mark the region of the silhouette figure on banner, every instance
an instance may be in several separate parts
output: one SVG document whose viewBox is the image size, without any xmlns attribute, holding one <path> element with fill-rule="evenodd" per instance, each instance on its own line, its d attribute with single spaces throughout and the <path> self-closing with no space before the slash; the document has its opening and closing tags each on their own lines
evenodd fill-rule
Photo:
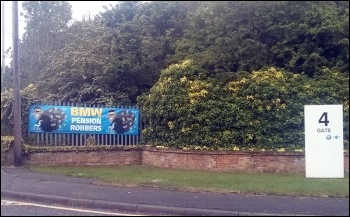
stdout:
<svg viewBox="0 0 350 217">
<path fill-rule="evenodd" d="M 56 107 L 52 108 L 50 108 L 44 111 L 40 106 L 36 106 L 34 109 L 34 115 L 37 121 L 34 127 L 39 127 L 42 131 L 47 132 L 51 132 L 55 130 L 58 130 L 60 126 L 64 121 L 66 117 L 65 113 L 61 109 Z"/>
<path fill-rule="evenodd" d="M 133 114 L 128 110 L 123 110 L 117 113 L 116 114 L 115 110 L 112 109 L 108 111 L 108 117 L 110 122 L 110 126 L 109 129 L 113 129 L 116 133 L 123 133 L 132 130 L 132 125 L 134 124 L 135 120 L 135 115 Z"/>
</svg>

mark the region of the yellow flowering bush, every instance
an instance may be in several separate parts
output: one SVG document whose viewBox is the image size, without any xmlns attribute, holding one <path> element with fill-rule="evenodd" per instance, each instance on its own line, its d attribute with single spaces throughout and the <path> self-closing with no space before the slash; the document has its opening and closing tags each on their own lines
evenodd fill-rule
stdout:
<svg viewBox="0 0 350 217">
<path fill-rule="evenodd" d="M 146 125 L 142 135 L 142 142 L 149 145 L 159 145 L 187 150 L 226 150 L 243 151 L 247 150 L 254 151 L 264 150 L 285 151 L 294 150 L 299 151 L 304 149 L 304 105 L 313 104 L 344 104 L 344 138 L 345 150 L 349 147 L 348 142 L 349 120 L 348 114 L 349 108 L 349 88 L 348 77 L 325 68 L 313 78 L 285 71 L 275 68 L 268 68 L 239 76 L 224 85 L 215 84 L 213 80 L 217 79 L 190 61 L 184 61 L 183 63 L 175 64 L 162 71 L 159 81 L 154 85 L 149 94 L 144 96 L 139 99 L 140 104 L 143 108 L 143 119 Z"/>
</svg>

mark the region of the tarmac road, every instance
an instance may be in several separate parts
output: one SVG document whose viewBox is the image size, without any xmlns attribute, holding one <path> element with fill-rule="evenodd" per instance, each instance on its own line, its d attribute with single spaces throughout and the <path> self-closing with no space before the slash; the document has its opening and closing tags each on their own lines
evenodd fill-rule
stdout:
<svg viewBox="0 0 350 217">
<path fill-rule="evenodd" d="M 49 204 L 27 201 L 11 200 L 1 199 L 1 216 L 150 216 L 148 215 L 144 215 L 139 213 L 135 213 L 119 212 L 114 210 L 96 209 L 81 207 L 67 206 L 59 204 Z M 156 212 L 155 214 L 152 216 L 157 216 Z"/>
<path fill-rule="evenodd" d="M 173 190 L 160 189 L 137 187 L 138 188 L 108 186 L 95 184 L 95 179 L 78 178 L 56 175 L 31 172 L 27 169 L 22 167 L 16 168 L 2 167 L 1 174 L 1 198 L 14 198 L 45 202 L 79 206 L 102 209 L 113 209 L 125 211 L 148 213 L 161 213 L 173 215 L 219 216 L 258 215 L 270 215 L 303 216 L 307 215 L 334 216 L 349 216 L 349 198 L 328 198 L 306 197 L 270 196 L 244 195 L 242 194 L 228 194 L 201 192 L 189 192 Z"/>
</svg>

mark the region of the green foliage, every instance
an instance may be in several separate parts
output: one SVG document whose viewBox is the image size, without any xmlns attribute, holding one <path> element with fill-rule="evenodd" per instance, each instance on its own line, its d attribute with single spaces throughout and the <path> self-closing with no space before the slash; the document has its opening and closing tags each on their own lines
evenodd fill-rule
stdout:
<svg viewBox="0 0 350 217">
<path fill-rule="evenodd" d="M 1 65 L 2 82 L 1 80 L 1 92 L 12 87 L 13 87 L 13 74 L 12 69 L 11 69 L 7 66 L 6 65 L 4 69 Z"/>
<path fill-rule="evenodd" d="M 13 109 L 13 89 L 7 89 L 1 93 L 1 136 L 13 135 L 14 126 Z M 38 89 L 32 84 L 27 86 L 27 87 L 20 91 L 21 101 L 20 103 L 21 107 L 21 126 L 22 136 L 25 138 L 27 134 L 29 121 L 29 108 L 32 103 L 36 103 L 41 102 L 41 98 L 40 100 L 37 96 Z"/>
<path fill-rule="evenodd" d="M 110 10 L 101 14 L 101 23 L 105 26 L 109 27 L 115 30 L 112 43 L 111 42 L 113 52 L 111 55 L 115 56 L 115 71 L 120 77 L 116 82 L 121 84 L 130 100 L 132 104 L 136 104 L 136 98 L 143 93 L 148 91 L 154 84 L 158 80 L 161 69 L 165 67 L 167 56 L 174 53 L 173 45 L 175 40 L 182 37 L 187 10 L 186 4 L 179 2 L 146 2 L 141 4 L 140 2 L 122 2 Z"/>
<path fill-rule="evenodd" d="M 14 142 L 13 137 L 11 136 L 1 136 L 1 153 L 5 153 L 6 152 L 13 146 Z"/>
<path fill-rule="evenodd" d="M 311 79 L 305 76 L 282 71 L 271 68 L 271 69 L 254 72 L 246 78 L 241 79 L 228 84 L 228 89 L 234 98 L 234 103 L 239 105 L 239 110 L 236 111 L 238 118 L 236 123 L 241 130 L 240 136 L 240 140 L 243 144 L 260 149 L 284 149 L 288 150 L 302 149 L 304 146 L 304 126 L 303 122 L 304 116 L 304 105 L 342 104 L 344 107 L 344 139 L 345 149 L 349 149 L 348 142 L 348 132 L 349 128 L 348 113 L 348 100 L 349 88 L 348 79 L 343 74 L 324 69 L 316 79 Z"/>
<path fill-rule="evenodd" d="M 149 94 L 141 97 L 140 102 L 143 107 L 143 117 L 146 127 L 142 132 L 144 143 L 152 145 L 161 145 L 179 148 L 191 146 L 204 146 L 217 148 L 226 146 L 232 144 L 224 135 L 231 129 L 230 123 L 234 122 L 235 116 L 232 112 L 232 104 L 229 103 L 228 94 L 224 89 L 219 86 L 214 86 L 208 74 L 190 61 L 184 61 L 183 63 L 172 65 L 163 71 L 158 82 L 151 90 Z"/>
<path fill-rule="evenodd" d="M 127 91 L 122 86 L 122 82 L 129 80 L 122 75 L 128 66 L 122 62 L 116 62 L 116 56 L 113 55 L 113 50 L 110 46 L 113 40 L 113 34 L 115 33 L 113 29 L 96 26 L 92 21 L 84 21 L 74 23 L 69 30 L 69 42 L 65 48 L 51 54 L 51 59 L 44 68 L 41 75 L 42 80 L 37 82 L 37 84 L 41 98 L 53 101 L 59 101 L 81 103 L 112 105 L 119 104 L 129 104 Z"/>
<path fill-rule="evenodd" d="M 229 71 L 234 72 L 259 70 L 266 66 L 273 66 L 313 77 L 315 71 L 321 70 L 323 66 L 334 68 L 344 74 L 348 74 L 349 68 L 349 2 L 340 2 L 337 6 L 334 2 L 314 1 L 277 1 L 273 2 L 243 1 L 221 1 L 213 2 L 206 2 L 189 14 L 184 37 L 176 42 L 176 52 L 172 59 L 176 61 L 186 59 L 192 59 L 206 69 L 215 73 Z"/>
<path fill-rule="evenodd" d="M 330 68 L 336 68 L 336 70 L 348 75 L 349 67 L 349 51 L 348 47 L 349 35 L 349 7 L 348 3 L 343 2 L 342 7 L 338 6 L 333 2 L 289 2 L 276 8 L 277 13 L 271 14 L 271 17 L 275 22 L 261 34 L 265 35 L 265 40 L 270 40 L 269 46 L 271 46 L 272 55 L 275 60 L 275 66 L 282 67 L 286 70 L 295 72 L 304 73 L 310 77 L 314 76 L 314 72 L 321 70 L 323 66 Z M 284 19 L 280 19 L 282 14 Z"/>
<path fill-rule="evenodd" d="M 61 49 L 65 46 L 68 23 L 72 17 L 71 5 L 69 5 L 68 1 L 24 1 L 22 5 L 24 11 L 22 14 L 26 23 L 25 31 L 19 45 L 19 58 L 20 64 L 21 80 L 24 87 L 34 82 L 38 81 L 43 69 L 50 59 L 51 53 Z"/>
<path fill-rule="evenodd" d="M 141 97 L 140 102 L 144 109 L 142 114 L 146 125 L 142 133 L 144 143 L 156 146 L 160 145 L 178 148 L 194 147 L 199 146 L 211 149 L 252 150 L 302 150 L 304 146 L 304 105 L 340 104 L 344 105 L 344 137 L 345 149 L 349 149 L 348 136 L 349 127 L 348 114 L 349 108 L 348 101 L 349 89 L 348 78 L 341 73 L 332 71 L 326 68 L 319 72 L 317 78 L 311 79 L 304 75 L 294 74 L 273 68 L 254 72 L 240 77 L 224 86 L 216 85 L 212 83 L 208 73 L 201 69 L 190 61 L 186 61 L 180 64 L 173 65 L 163 71 L 158 82 L 151 90 L 149 94 Z"/>
<path fill-rule="evenodd" d="M 271 66 L 277 67 L 295 73 L 306 74 L 311 77 L 324 66 L 348 75 L 349 69 L 349 2 L 292 2 L 288 1 L 266 2 L 233 1 L 183 2 L 152 2 L 124 1 L 117 3 L 109 9 L 94 18 L 69 23 L 71 16 L 71 7 L 67 1 L 57 2 L 24 1 L 23 5 L 26 30 L 19 46 L 21 80 L 23 86 L 40 81 L 41 98 L 47 100 L 60 100 L 84 103 L 123 104 L 135 104 L 138 96 L 148 91 L 158 79 L 161 71 L 169 65 L 187 59 L 191 59 L 216 78 L 221 74 L 228 78 L 233 78 L 232 74 L 243 71 L 249 72 Z M 12 87 L 6 83 L 11 81 L 7 76 L 5 87 Z M 225 83 L 217 79 L 213 84 Z"/>
<path fill-rule="evenodd" d="M 50 146 L 33 146 L 25 144 L 23 146 L 23 153 L 25 156 L 30 154 L 33 153 L 46 153 L 67 152 L 86 152 L 101 151 L 99 152 L 106 151 L 118 151 L 125 150 L 123 151 L 132 150 L 141 150 L 141 146 L 116 146 L 112 145 L 98 146 Z"/>
<path fill-rule="evenodd" d="M 257 148 L 278 149 L 297 149 L 301 147 L 303 137 L 302 109 L 304 104 L 344 104 L 344 118 L 345 146 L 348 147 L 348 98 L 349 44 L 349 2 L 341 1 L 280 1 L 270 2 L 246 1 L 152 2 L 122 1 L 94 18 L 70 23 L 71 8 L 67 1 L 53 2 L 25 1 L 23 5 L 26 30 L 19 45 L 21 82 L 22 96 L 23 133 L 26 133 L 29 103 L 37 101 L 62 101 L 86 104 L 123 105 L 135 104 L 141 93 L 140 104 L 145 104 L 145 141 L 159 145 L 168 143 L 173 147 L 185 147 L 249 149 Z M 4 136 L 13 132 L 11 83 L 12 69 L 7 68 L 2 87 L 1 129 Z M 271 66 L 278 69 L 263 69 Z M 300 77 L 289 72 L 302 75 Z"/>
<path fill-rule="evenodd" d="M 187 10 L 187 3 L 165 2 L 144 3 L 124 1 L 92 19 L 74 22 L 68 26 L 71 10 L 69 2 L 24 2 L 24 8 L 27 27 L 20 48 L 21 79 L 24 86 L 32 83 L 40 90 L 39 94 L 41 99 L 51 101 L 59 101 L 80 103 L 112 105 L 128 105 L 136 103 L 136 97 L 149 90 L 159 77 L 160 71 L 165 66 L 167 55 L 174 53 L 173 44 L 176 39 L 182 37 Z"/>
</svg>

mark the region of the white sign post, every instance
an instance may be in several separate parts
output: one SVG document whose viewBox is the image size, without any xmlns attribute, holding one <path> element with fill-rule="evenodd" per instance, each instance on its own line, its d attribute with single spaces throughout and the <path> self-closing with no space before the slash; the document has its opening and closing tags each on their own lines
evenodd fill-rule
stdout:
<svg viewBox="0 0 350 217">
<path fill-rule="evenodd" d="M 343 105 L 304 105 L 305 131 L 305 156 L 306 178 L 344 178 L 344 162 L 343 139 Z"/>
</svg>

